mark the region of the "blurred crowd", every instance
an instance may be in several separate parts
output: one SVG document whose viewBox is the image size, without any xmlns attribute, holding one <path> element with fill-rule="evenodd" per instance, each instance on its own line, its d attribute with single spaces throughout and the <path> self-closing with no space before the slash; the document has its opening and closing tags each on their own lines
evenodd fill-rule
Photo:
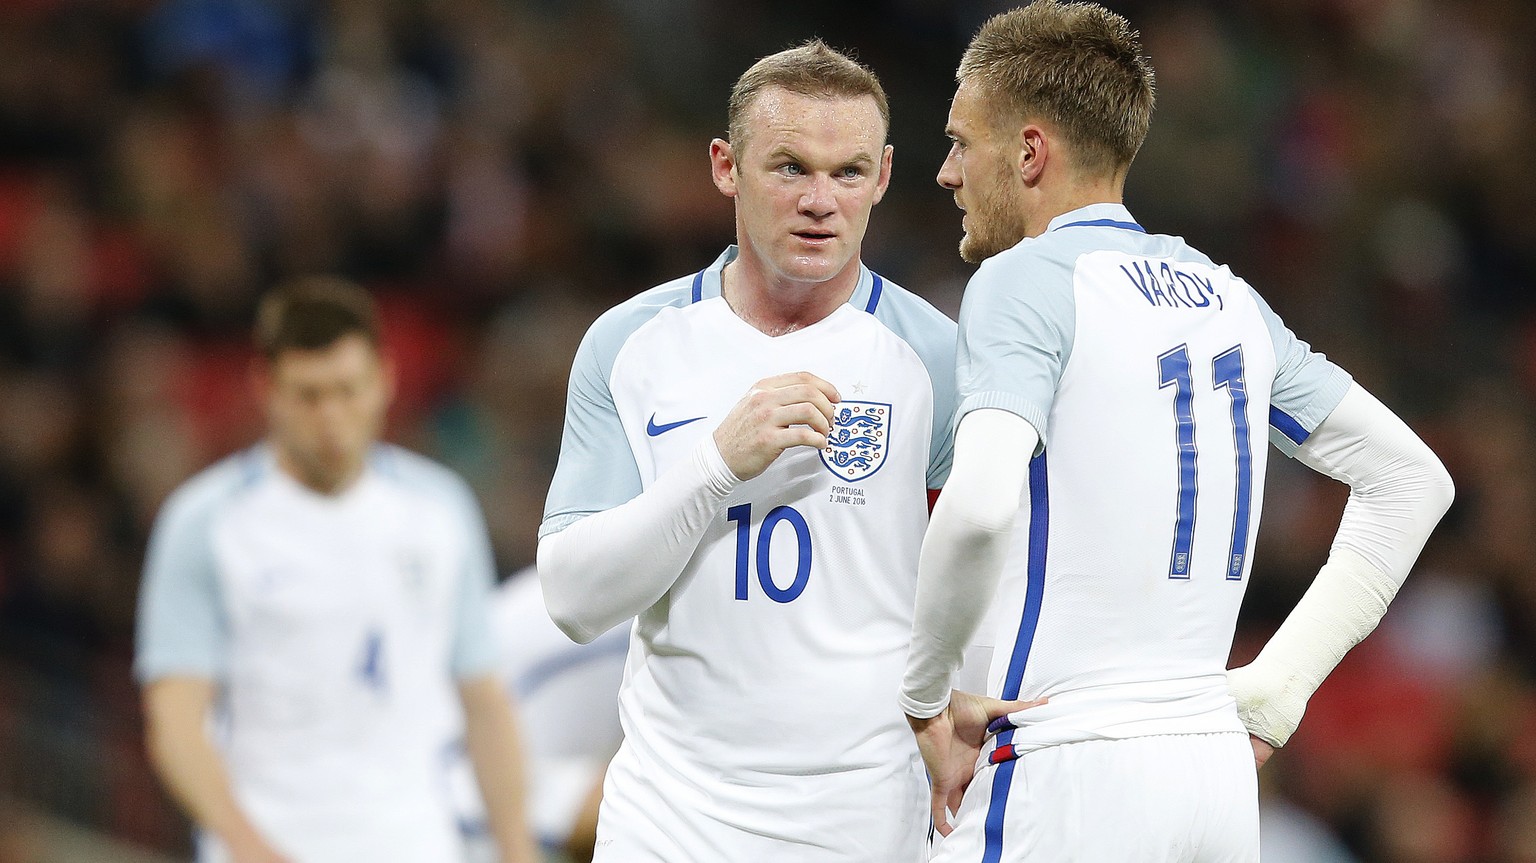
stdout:
<svg viewBox="0 0 1536 863">
<path fill-rule="evenodd" d="M 503 572 L 528 564 L 559 437 L 568 364 L 586 324 L 611 303 L 707 264 L 732 237 L 731 206 L 709 184 L 706 145 L 723 130 L 729 85 L 753 59 L 816 34 L 853 51 L 882 77 L 892 100 L 895 179 L 872 224 L 865 261 L 953 314 L 969 269 L 958 260 L 959 214 L 932 178 L 947 146 L 942 132 L 955 62 L 974 27 L 1003 5 L 979 0 L 886 0 L 857 4 L 644 0 L 7 0 L 0 4 L 0 800 L 8 797 L 149 849 L 184 852 L 187 830 L 147 771 L 130 668 L 134 605 L 145 535 L 164 494 L 189 475 L 261 433 L 247 387 L 249 322 L 257 294 L 285 277 L 326 271 L 357 279 L 377 294 L 404 384 L 389 436 L 458 468 L 482 495 Z M 1403 414 L 1443 458 L 1458 483 L 1458 500 L 1383 625 L 1322 688 L 1294 740 L 1264 771 L 1267 829 L 1303 860 L 1426 863 L 1536 863 L 1536 159 L 1536 7 L 1526 0 L 1140 0 L 1108 3 L 1140 26 L 1160 84 L 1152 133 L 1132 172 L 1126 203 L 1150 230 L 1185 235 L 1252 282 L 1294 329 Z M 1256 562 L 1233 659 L 1247 660 L 1295 601 L 1325 557 L 1346 489 L 1274 456 Z"/>
</svg>

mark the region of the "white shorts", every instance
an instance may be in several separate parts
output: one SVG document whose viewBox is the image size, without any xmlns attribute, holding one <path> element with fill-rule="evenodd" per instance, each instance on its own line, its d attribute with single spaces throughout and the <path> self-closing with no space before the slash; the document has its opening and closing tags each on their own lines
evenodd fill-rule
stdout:
<svg viewBox="0 0 1536 863">
<path fill-rule="evenodd" d="M 1257 777 L 1251 747 L 1245 733 L 1147 736 L 1122 740 L 1097 740 L 1042 748 L 979 770 L 967 791 L 950 836 L 939 841 L 933 863 L 1245 863 L 1259 862 Z"/>
<path fill-rule="evenodd" d="M 929 855 L 928 783 L 919 758 L 885 767 L 825 774 L 759 776 L 760 782 L 742 777 L 721 778 L 708 789 L 675 779 L 668 768 L 649 762 L 627 741 L 609 765 L 599 817 L 594 863 L 923 863 Z"/>
</svg>

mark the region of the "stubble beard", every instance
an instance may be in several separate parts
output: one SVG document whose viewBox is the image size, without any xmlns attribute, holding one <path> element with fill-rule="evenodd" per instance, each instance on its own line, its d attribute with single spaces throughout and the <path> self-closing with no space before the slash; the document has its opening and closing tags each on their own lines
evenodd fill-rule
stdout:
<svg viewBox="0 0 1536 863">
<path fill-rule="evenodd" d="M 1021 212 L 1021 205 L 1006 191 L 1002 190 L 977 202 L 971 211 L 971 227 L 962 238 L 959 245 L 959 254 L 965 262 L 976 265 L 1016 245 L 1025 238 L 1027 232 Z"/>
</svg>

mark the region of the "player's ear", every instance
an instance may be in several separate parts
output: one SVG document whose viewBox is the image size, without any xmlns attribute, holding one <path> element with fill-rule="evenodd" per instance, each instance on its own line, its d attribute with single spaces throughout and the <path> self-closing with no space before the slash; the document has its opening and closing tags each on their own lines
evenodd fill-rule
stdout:
<svg viewBox="0 0 1536 863">
<path fill-rule="evenodd" d="M 891 177 L 894 149 L 892 145 L 886 144 L 883 150 L 879 165 L 876 191 L 874 197 L 874 203 L 880 203 L 888 187 Z"/>
<path fill-rule="evenodd" d="M 392 354 L 386 351 L 380 353 L 379 361 L 380 377 L 383 395 L 383 401 L 386 406 L 393 404 L 398 389 L 398 366 Z"/>
<path fill-rule="evenodd" d="M 710 158 L 712 179 L 717 188 L 723 195 L 733 198 L 737 195 L 736 159 L 732 144 L 725 140 L 716 137 L 710 144 Z"/>
<path fill-rule="evenodd" d="M 1017 166 L 1018 175 L 1026 187 L 1032 187 L 1038 183 L 1050 154 L 1048 138 L 1040 126 L 1031 123 L 1021 127 L 1018 140 L 1019 146 Z"/>
<path fill-rule="evenodd" d="M 259 353 L 251 358 L 248 367 L 247 380 L 250 391 L 256 403 L 264 408 L 267 404 L 273 389 L 275 371 L 273 367 L 274 361 Z"/>
</svg>

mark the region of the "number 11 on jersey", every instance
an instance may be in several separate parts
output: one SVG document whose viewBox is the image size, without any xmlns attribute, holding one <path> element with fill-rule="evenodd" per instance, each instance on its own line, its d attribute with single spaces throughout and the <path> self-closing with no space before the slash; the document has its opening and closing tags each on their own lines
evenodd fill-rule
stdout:
<svg viewBox="0 0 1536 863">
<path fill-rule="evenodd" d="M 1176 424 L 1176 444 L 1178 452 L 1178 490 L 1175 529 L 1169 576 L 1174 579 L 1189 579 L 1198 492 L 1199 455 L 1195 435 L 1193 367 L 1187 345 L 1181 345 L 1158 356 L 1159 388 L 1174 387 L 1173 407 Z M 1226 389 L 1230 402 L 1230 417 L 1234 438 L 1235 466 L 1235 498 L 1226 574 L 1227 580 L 1242 580 L 1250 523 L 1252 488 L 1252 456 L 1247 412 L 1248 400 L 1241 344 L 1219 353 L 1212 361 L 1212 390 Z"/>
</svg>

